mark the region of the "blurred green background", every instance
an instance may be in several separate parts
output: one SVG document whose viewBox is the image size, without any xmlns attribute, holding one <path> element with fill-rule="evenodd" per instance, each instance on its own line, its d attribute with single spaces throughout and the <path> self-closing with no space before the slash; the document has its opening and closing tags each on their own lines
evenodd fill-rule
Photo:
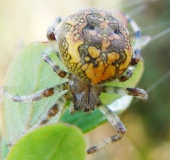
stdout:
<svg viewBox="0 0 170 160">
<path fill-rule="evenodd" d="M 170 33 L 167 34 L 157 39 L 150 42 L 147 46 L 142 49 L 142 54 L 145 64 L 145 70 L 142 78 L 138 86 L 139 88 L 143 88 L 149 91 L 149 100 L 145 103 L 134 99 L 129 109 L 121 115 L 121 118 L 127 128 L 127 134 L 121 141 L 111 145 L 93 155 L 87 156 L 87 160 L 170 160 L 170 98 L 169 94 L 170 88 L 170 37 Z M 0 85 L 3 85 L 5 74 L 9 64 L 12 59 L 21 47 L 33 41 L 46 41 L 46 30 L 57 16 L 66 16 L 80 9 L 88 7 L 97 7 L 103 9 L 116 9 L 129 14 L 137 22 L 141 29 L 143 35 L 148 35 L 152 37 L 165 30 L 170 26 L 170 0 L 159 0 L 155 1 L 143 0 L 81 0 L 68 0 L 36 0 L 38 1 L 1 0 L 0 7 Z M 93 145 L 103 140 L 109 136 L 113 135 L 114 131 L 108 122 L 107 124 L 101 126 L 86 135 L 89 144 Z M 152 86 L 155 84 L 165 78 L 158 86 Z"/>
</svg>

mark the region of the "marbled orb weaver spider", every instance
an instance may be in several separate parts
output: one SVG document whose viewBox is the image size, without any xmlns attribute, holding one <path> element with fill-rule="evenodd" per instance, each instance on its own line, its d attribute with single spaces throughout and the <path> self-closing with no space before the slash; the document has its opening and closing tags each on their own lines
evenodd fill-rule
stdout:
<svg viewBox="0 0 170 160">
<path fill-rule="evenodd" d="M 17 102 L 28 102 L 37 101 L 43 98 L 51 96 L 63 90 L 68 90 L 49 110 L 37 126 L 46 124 L 47 122 L 59 112 L 61 114 L 67 100 L 71 100 L 70 111 L 71 115 L 76 111 L 89 112 L 97 108 L 103 113 L 111 124 L 116 130 L 117 134 L 102 142 L 88 149 L 86 153 L 91 154 L 99 150 L 112 142 L 116 142 L 122 138 L 126 131 L 126 128 L 116 114 L 111 111 L 107 106 L 103 104 L 99 97 L 102 92 L 106 92 L 134 96 L 145 101 L 148 97 L 147 93 L 142 89 L 136 88 L 129 88 L 106 86 L 105 83 L 116 80 L 123 82 L 129 79 L 131 76 L 135 67 L 140 59 L 140 30 L 138 26 L 128 15 L 124 14 L 123 15 L 128 21 L 135 33 L 136 40 L 134 49 L 132 46 L 129 32 L 122 22 L 114 17 L 112 14 L 106 11 L 94 8 L 81 10 L 74 14 L 69 16 L 65 21 L 60 18 L 57 18 L 54 25 L 50 27 L 47 32 L 47 36 L 56 54 L 63 62 L 68 70 L 68 72 L 61 70 L 59 66 L 52 61 L 49 56 L 44 54 L 43 58 L 46 63 L 50 65 L 53 69 L 60 77 L 69 79 L 68 81 L 60 85 L 45 89 L 34 94 L 25 96 L 13 96 L 4 90 L 4 94 L 10 99 Z"/>
</svg>

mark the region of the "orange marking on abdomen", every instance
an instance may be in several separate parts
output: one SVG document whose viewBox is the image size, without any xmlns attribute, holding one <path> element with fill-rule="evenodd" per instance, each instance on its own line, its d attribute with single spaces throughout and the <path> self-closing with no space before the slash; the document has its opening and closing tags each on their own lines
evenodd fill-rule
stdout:
<svg viewBox="0 0 170 160">
<path fill-rule="evenodd" d="M 116 74 L 116 67 L 112 65 L 109 65 L 106 69 L 106 67 L 102 61 L 100 62 L 99 63 L 97 67 L 94 67 L 93 63 L 90 63 L 85 71 L 87 77 L 91 80 L 91 84 L 94 85 L 96 85 L 100 83 L 100 82 L 108 79 L 115 76 Z"/>
</svg>

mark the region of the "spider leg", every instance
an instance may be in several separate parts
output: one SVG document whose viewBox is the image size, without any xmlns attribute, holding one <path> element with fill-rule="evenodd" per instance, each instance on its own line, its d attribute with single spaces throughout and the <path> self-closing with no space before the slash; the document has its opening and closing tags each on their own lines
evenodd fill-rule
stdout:
<svg viewBox="0 0 170 160">
<path fill-rule="evenodd" d="M 68 73 L 60 69 L 48 55 L 44 54 L 42 56 L 43 60 L 53 68 L 54 72 L 55 72 L 62 78 L 64 78 L 67 74 Z"/>
<path fill-rule="evenodd" d="M 18 102 L 27 102 L 38 101 L 43 98 L 51 96 L 56 93 L 61 91 L 62 89 L 62 87 L 58 85 L 55 86 L 50 88 L 48 88 L 43 90 L 35 93 L 31 95 L 27 95 L 23 96 L 15 95 L 15 96 L 10 94 L 4 89 L 3 88 L 3 93 L 5 96 L 13 101 Z"/>
<path fill-rule="evenodd" d="M 54 120 L 56 120 L 57 123 L 57 121 L 60 117 L 62 113 L 65 108 L 64 105 L 65 107 L 66 100 L 64 96 L 65 95 L 61 96 L 53 106 L 41 117 L 40 118 L 33 126 L 30 126 L 28 130 L 19 136 L 14 142 L 10 143 L 10 146 L 12 146 L 16 143 L 18 139 L 25 135 L 27 133 L 32 131 L 36 128 L 46 124 L 50 121 L 50 119 L 56 116 L 58 117 Z"/>
<path fill-rule="evenodd" d="M 111 93 L 113 93 L 121 95 L 128 95 L 133 96 L 137 98 L 142 99 L 144 101 L 146 101 L 148 98 L 148 96 L 145 90 L 138 88 L 127 88 L 121 87 L 107 86 L 103 86 L 103 88 L 102 92 Z"/>
<path fill-rule="evenodd" d="M 57 17 L 52 25 L 52 26 L 49 27 L 47 31 L 47 34 L 46 35 L 53 49 L 56 53 L 56 54 L 61 60 L 58 47 L 58 42 L 57 44 L 58 38 L 58 34 L 60 30 L 60 28 L 62 24 L 64 19 L 60 17 Z"/>
<path fill-rule="evenodd" d="M 55 36 L 58 34 L 59 30 L 59 25 L 62 20 L 61 17 L 57 17 L 52 25 L 52 26 L 49 27 L 46 34 L 48 39 L 49 39 L 49 41 L 52 46 L 52 47 L 57 54 L 58 57 L 60 57 L 58 53 L 58 49 L 57 38 L 59 37 Z"/>
<path fill-rule="evenodd" d="M 57 115 L 57 120 L 55 121 L 57 121 L 65 108 L 64 105 L 65 107 L 66 100 L 64 96 L 61 96 L 53 106 L 49 109 L 47 113 L 43 115 L 35 125 L 31 127 L 32 128 L 28 131 L 30 131 L 42 125 L 43 125 L 47 124 L 50 120 L 52 118 Z"/>
<path fill-rule="evenodd" d="M 124 135 L 126 131 L 126 128 L 117 115 L 112 112 L 108 107 L 103 104 L 100 105 L 96 107 L 106 116 L 106 117 L 111 124 L 115 129 L 117 132 L 117 134 L 112 136 L 109 138 L 100 143 L 99 144 L 89 148 L 87 151 L 88 154 L 91 154 L 103 148 L 107 145 L 113 142 L 115 142 L 121 139 Z"/>
<path fill-rule="evenodd" d="M 123 73 L 123 75 L 119 77 L 119 81 L 122 82 L 127 80 L 132 76 L 134 68 L 135 68 L 139 61 L 141 56 L 140 44 L 141 32 L 139 27 L 135 21 L 131 18 L 130 17 L 129 15 L 125 14 L 122 13 L 122 14 L 127 20 L 131 26 L 135 33 L 135 45 L 131 61 L 129 66 L 125 73 L 124 75 Z"/>
<path fill-rule="evenodd" d="M 57 44 L 58 39 L 58 35 L 60 28 L 61 25 L 63 20 L 62 21 L 61 17 L 57 17 L 59 18 L 56 18 L 52 26 L 48 28 L 47 33 L 47 38 L 48 38 L 51 45 L 54 51 L 55 51 L 58 58 L 61 59 L 60 56 L 58 46 L 58 42 Z M 57 65 L 52 61 L 48 55 L 44 54 L 42 56 L 44 61 L 51 66 L 56 73 L 62 78 L 66 76 L 67 75 L 65 71 L 61 70 L 58 65 Z"/>
<path fill-rule="evenodd" d="M 69 110 L 70 114 L 74 114 L 75 112 L 74 105 L 72 101 L 69 108 Z"/>
</svg>

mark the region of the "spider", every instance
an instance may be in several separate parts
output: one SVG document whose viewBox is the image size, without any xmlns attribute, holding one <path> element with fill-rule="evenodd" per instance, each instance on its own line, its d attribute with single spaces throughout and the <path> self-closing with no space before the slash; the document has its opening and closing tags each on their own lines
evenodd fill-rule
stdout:
<svg viewBox="0 0 170 160">
<path fill-rule="evenodd" d="M 132 46 L 129 32 L 122 22 L 114 17 L 110 12 L 94 8 L 90 8 L 81 10 L 65 19 L 57 18 L 55 22 L 47 31 L 47 37 L 58 57 L 64 64 L 67 68 L 67 72 L 61 69 L 47 54 L 43 54 L 42 58 L 61 78 L 65 78 L 68 80 L 61 85 L 57 85 L 53 87 L 42 90 L 31 95 L 23 96 L 14 96 L 10 94 L 5 90 L 3 91 L 6 96 L 16 102 L 27 102 L 38 101 L 43 98 L 51 96 L 63 90 L 68 90 L 65 94 L 59 98 L 57 102 L 50 108 L 46 114 L 36 126 L 40 126 L 48 123 L 48 121 L 58 113 L 61 114 L 64 109 L 65 103 L 69 100 L 71 101 L 70 108 L 70 113 L 73 114 L 77 111 L 90 112 L 97 108 L 102 112 L 117 132 L 117 134 L 110 137 L 97 145 L 90 147 L 87 151 L 88 154 L 92 154 L 111 143 L 120 140 L 124 135 L 127 130 L 117 115 L 110 110 L 105 104 L 103 104 L 99 97 L 102 92 L 106 92 L 116 94 L 120 94 L 134 96 L 145 101 L 148 97 L 147 93 L 142 89 L 136 88 L 131 88 L 115 87 L 106 85 L 107 82 L 116 81 L 123 82 L 128 80 L 132 75 L 134 69 L 140 59 L 140 30 L 138 26 L 128 15 L 124 14 L 123 15 L 128 21 L 135 33 L 136 40 L 134 50 Z"/>
</svg>

